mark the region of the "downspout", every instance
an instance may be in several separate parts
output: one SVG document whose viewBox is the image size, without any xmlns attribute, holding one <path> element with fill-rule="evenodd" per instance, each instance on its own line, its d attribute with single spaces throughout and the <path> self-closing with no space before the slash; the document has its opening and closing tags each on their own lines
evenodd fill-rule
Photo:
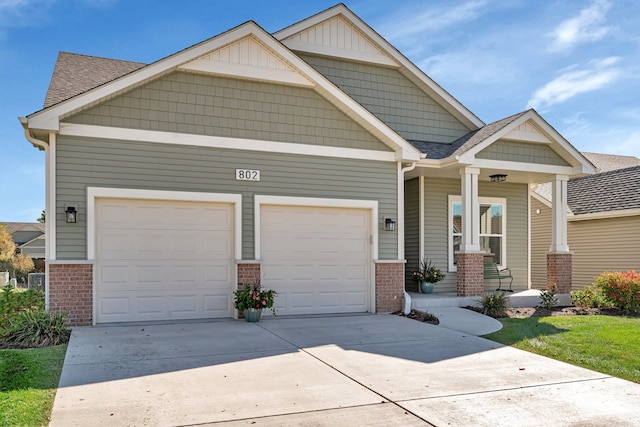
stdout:
<svg viewBox="0 0 640 427">
<path fill-rule="evenodd" d="M 53 236 L 54 232 L 51 225 L 55 222 L 55 210 L 50 209 L 50 205 L 51 201 L 49 188 L 50 160 L 51 153 L 48 141 L 41 140 L 32 135 L 31 131 L 28 127 L 28 119 L 24 117 L 18 117 L 23 129 L 26 140 L 36 147 L 45 151 L 45 212 L 47 217 L 45 223 L 45 236 L 46 240 L 45 249 L 45 308 L 48 312 L 50 307 L 49 290 L 49 267 L 52 253 L 51 246 L 53 243 Z"/>
<path fill-rule="evenodd" d="M 406 167 L 402 168 L 402 162 L 398 162 L 398 167 L 399 171 L 398 176 L 398 260 L 404 260 L 405 256 L 404 244 L 405 240 L 404 235 L 404 201 L 405 197 L 404 186 L 404 179 L 405 173 L 415 169 L 417 162 L 414 161 Z M 406 316 L 411 312 L 411 298 L 406 289 L 403 289 L 404 299 L 403 308 L 403 312 Z"/>
</svg>

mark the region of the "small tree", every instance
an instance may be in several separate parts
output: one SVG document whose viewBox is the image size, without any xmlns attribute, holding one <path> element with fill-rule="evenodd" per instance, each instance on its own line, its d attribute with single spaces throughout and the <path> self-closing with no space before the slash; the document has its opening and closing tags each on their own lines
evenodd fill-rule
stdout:
<svg viewBox="0 0 640 427">
<path fill-rule="evenodd" d="M 45 223 L 46 221 L 46 214 L 45 210 L 42 210 L 41 214 L 39 218 L 37 218 L 37 222 L 41 223 Z"/>
<path fill-rule="evenodd" d="M 34 264 L 32 259 L 26 255 L 16 253 L 17 248 L 8 231 L 4 225 L 0 225 L 0 271 L 8 271 L 10 275 L 17 279 L 21 282 L 25 282 L 28 274 L 34 270 Z"/>
</svg>

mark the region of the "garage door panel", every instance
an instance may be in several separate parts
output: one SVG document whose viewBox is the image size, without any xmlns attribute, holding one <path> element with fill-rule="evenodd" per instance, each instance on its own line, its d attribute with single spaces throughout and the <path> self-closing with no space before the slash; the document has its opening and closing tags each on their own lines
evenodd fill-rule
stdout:
<svg viewBox="0 0 640 427">
<path fill-rule="evenodd" d="M 369 229 L 369 211 L 364 209 L 353 209 L 262 205 L 261 210 L 261 249 L 263 285 L 277 290 L 276 307 L 280 314 L 363 312 L 368 310 L 371 263 Z"/>
<path fill-rule="evenodd" d="M 207 317 L 231 317 L 231 294 L 233 275 L 233 209 L 231 205 L 211 203 L 123 200 L 99 199 L 97 203 L 96 252 L 96 272 L 97 322 L 176 319 L 187 319 Z"/>
</svg>

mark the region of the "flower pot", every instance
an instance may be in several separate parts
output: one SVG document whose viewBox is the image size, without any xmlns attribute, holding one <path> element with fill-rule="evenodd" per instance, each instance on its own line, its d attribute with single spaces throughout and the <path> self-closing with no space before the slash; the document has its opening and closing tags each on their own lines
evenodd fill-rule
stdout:
<svg viewBox="0 0 640 427">
<path fill-rule="evenodd" d="M 262 309 L 256 309 L 250 308 L 252 309 L 247 309 L 243 311 L 244 317 L 247 322 L 256 323 L 256 322 L 260 322 L 262 311 Z"/>
<path fill-rule="evenodd" d="M 420 284 L 420 288 L 421 292 L 427 294 L 431 294 L 433 290 L 434 286 L 434 283 L 428 282 L 421 282 Z"/>
</svg>

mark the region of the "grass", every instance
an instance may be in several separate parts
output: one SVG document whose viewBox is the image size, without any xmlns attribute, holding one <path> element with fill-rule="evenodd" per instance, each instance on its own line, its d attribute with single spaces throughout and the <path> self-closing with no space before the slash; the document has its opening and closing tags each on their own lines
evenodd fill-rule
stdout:
<svg viewBox="0 0 640 427">
<path fill-rule="evenodd" d="M 504 325 L 501 331 L 485 336 L 485 338 L 510 346 L 590 369 L 613 376 L 640 383 L 640 324 L 640 318 L 616 316 L 591 315 L 593 316 L 559 316 L 497 319 Z"/>
<path fill-rule="evenodd" d="M 67 346 L 66 344 L 52 347 L 18 350 L 0 350 L 0 426 L 44 426 L 48 424 Z"/>
</svg>

